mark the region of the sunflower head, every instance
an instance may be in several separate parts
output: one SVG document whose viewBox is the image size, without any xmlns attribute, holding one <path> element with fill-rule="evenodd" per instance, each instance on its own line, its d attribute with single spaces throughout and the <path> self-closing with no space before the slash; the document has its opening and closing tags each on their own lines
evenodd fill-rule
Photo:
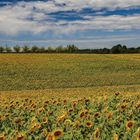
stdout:
<svg viewBox="0 0 140 140">
<path fill-rule="evenodd" d="M 125 103 L 121 105 L 121 110 L 125 110 L 127 108 L 127 104 Z"/>
<path fill-rule="evenodd" d="M 58 116 L 57 121 L 59 122 L 63 122 L 65 119 L 67 115 L 67 113 L 62 114 L 64 115 Z"/>
<path fill-rule="evenodd" d="M 16 139 L 19 140 L 26 140 L 26 138 L 25 134 L 19 134 L 21 133 L 18 134 Z"/>
<path fill-rule="evenodd" d="M 95 119 L 96 118 L 100 117 L 100 113 L 98 112 L 97 111 L 94 115 Z"/>
<path fill-rule="evenodd" d="M 73 109 L 71 107 L 68 111 L 68 113 L 74 112 L 73 111 Z"/>
<path fill-rule="evenodd" d="M 121 94 L 118 92 L 115 93 L 116 97 L 117 96 Z"/>
<path fill-rule="evenodd" d="M 48 117 L 44 117 L 43 120 L 42 118 L 43 124 L 47 124 L 48 122 Z"/>
<path fill-rule="evenodd" d="M 56 130 L 55 130 L 53 134 L 56 139 L 59 138 L 64 135 L 64 132 L 60 129 Z"/>
<path fill-rule="evenodd" d="M 42 134 L 45 138 L 48 134 L 48 133 L 47 129 L 44 128 L 42 131 Z"/>
<path fill-rule="evenodd" d="M 137 109 L 140 108 L 140 102 L 139 100 L 136 104 L 136 107 Z"/>
<path fill-rule="evenodd" d="M 22 119 L 20 118 L 15 118 L 14 123 L 20 125 L 21 125 L 22 121 Z"/>
<path fill-rule="evenodd" d="M 5 118 L 5 116 L 1 114 L 0 115 L 0 121 L 3 121 Z"/>
<path fill-rule="evenodd" d="M 94 125 L 93 124 L 91 121 L 87 121 L 86 124 L 87 127 L 90 128 Z"/>
<path fill-rule="evenodd" d="M 53 134 L 51 133 L 49 133 L 47 137 L 47 140 L 56 140 Z"/>
<path fill-rule="evenodd" d="M 81 112 L 80 113 L 80 118 L 83 118 L 85 114 L 85 112 L 83 111 Z"/>
<path fill-rule="evenodd" d="M 126 126 L 127 129 L 131 129 L 134 125 L 134 121 L 127 121 Z"/>
<path fill-rule="evenodd" d="M 73 122 L 69 119 L 66 119 L 64 123 L 66 125 L 71 125 L 72 123 Z"/>
<path fill-rule="evenodd" d="M 140 126 L 137 130 L 136 135 L 137 133 L 136 140 L 140 140 Z"/>
<path fill-rule="evenodd" d="M 113 136 L 113 140 L 119 140 L 118 134 L 114 133 Z"/>
<path fill-rule="evenodd" d="M 41 113 L 45 111 L 44 107 L 40 107 L 42 108 L 39 108 L 38 113 Z"/>
<path fill-rule="evenodd" d="M 73 101 L 72 105 L 74 109 L 77 105 L 77 101 Z"/>
<path fill-rule="evenodd" d="M 31 128 L 31 132 L 35 131 L 36 130 L 41 128 L 41 127 L 40 123 L 34 123 Z"/>
<path fill-rule="evenodd" d="M 107 117 L 109 120 L 112 119 L 113 115 L 112 111 L 111 113 L 110 111 L 107 115 Z"/>
<path fill-rule="evenodd" d="M 94 133 L 93 136 L 94 134 L 94 139 L 97 140 L 95 139 L 99 139 L 100 135 L 100 130 L 101 129 L 97 128 Z"/>
<path fill-rule="evenodd" d="M 4 134 L 0 134 L 0 140 L 6 140 L 6 135 Z"/>
</svg>

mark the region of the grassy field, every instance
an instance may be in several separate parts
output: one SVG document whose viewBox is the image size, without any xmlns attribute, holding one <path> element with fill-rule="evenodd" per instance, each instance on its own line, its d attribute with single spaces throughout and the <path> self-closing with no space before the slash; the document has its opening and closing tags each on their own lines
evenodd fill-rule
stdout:
<svg viewBox="0 0 140 140">
<path fill-rule="evenodd" d="M 0 140 L 69 140 L 140 140 L 140 54 L 106 55 L 78 54 L 1 54 L 0 57 Z"/>
</svg>

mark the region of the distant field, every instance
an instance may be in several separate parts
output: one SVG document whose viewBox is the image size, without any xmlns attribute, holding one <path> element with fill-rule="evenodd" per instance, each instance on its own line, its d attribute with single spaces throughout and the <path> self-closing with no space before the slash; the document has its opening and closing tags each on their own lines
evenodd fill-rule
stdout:
<svg viewBox="0 0 140 140">
<path fill-rule="evenodd" d="M 0 54 L 0 91 L 15 90 L 35 90 L 39 89 L 41 90 L 45 89 L 64 88 L 81 88 L 90 87 L 115 86 L 123 85 L 125 86 L 136 85 L 140 84 L 140 54 L 127 54 L 111 55 L 81 54 Z"/>
</svg>

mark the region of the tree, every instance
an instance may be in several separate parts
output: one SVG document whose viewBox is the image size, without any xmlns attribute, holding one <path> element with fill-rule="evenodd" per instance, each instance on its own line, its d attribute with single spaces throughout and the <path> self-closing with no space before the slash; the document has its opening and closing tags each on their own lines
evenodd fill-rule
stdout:
<svg viewBox="0 0 140 140">
<path fill-rule="evenodd" d="M 124 45 L 122 47 L 122 53 L 127 53 L 127 47 L 128 46 Z"/>
<path fill-rule="evenodd" d="M 59 46 L 55 49 L 57 53 L 62 53 L 64 50 L 65 49 L 61 46 Z"/>
<path fill-rule="evenodd" d="M 77 47 L 74 45 L 67 45 L 67 48 L 68 52 L 72 53 L 78 51 L 78 47 Z"/>
<path fill-rule="evenodd" d="M 24 46 L 22 49 L 23 52 L 26 53 L 30 52 L 30 50 L 28 46 Z"/>
<path fill-rule="evenodd" d="M 12 52 L 12 49 L 11 48 L 6 46 L 5 51 L 8 53 Z"/>
<path fill-rule="evenodd" d="M 39 48 L 37 46 L 33 46 L 31 49 L 31 52 L 35 53 L 39 52 Z"/>
<path fill-rule="evenodd" d="M 49 52 L 47 53 L 51 53 L 55 51 L 54 50 L 52 47 L 48 47 L 47 51 Z"/>
<path fill-rule="evenodd" d="M 43 47 L 39 48 L 38 52 L 43 53 L 47 52 L 45 51 L 47 50 Z"/>
<path fill-rule="evenodd" d="M 0 53 L 4 52 L 5 48 L 4 50 L 4 47 L 0 46 Z"/>
<path fill-rule="evenodd" d="M 137 49 L 132 47 L 133 48 L 128 48 L 128 53 L 138 53 L 138 50 Z"/>
<path fill-rule="evenodd" d="M 19 53 L 21 49 L 20 46 L 16 46 L 14 47 L 13 48 L 16 53 Z"/>
<path fill-rule="evenodd" d="M 117 54 L 118 53 L 122 53 L 123 52 L 123 48 L 121 44 L 117 44 L 119 45 L 114 46 L 111 48 L 111 52 Z"/>
</svg>

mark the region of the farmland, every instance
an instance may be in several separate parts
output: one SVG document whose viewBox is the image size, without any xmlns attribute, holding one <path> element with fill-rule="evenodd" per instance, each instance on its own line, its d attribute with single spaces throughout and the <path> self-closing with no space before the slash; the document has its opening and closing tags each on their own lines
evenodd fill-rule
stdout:
<svg viewBox="0 0 140 140">
<path fill-rule="evenodd" d="M 140 61 L 140 55 L 138 54 L 101 55 L 85 54 L 1 54 L 0 57 L 0 130 L 0 140 L 6 140 L 4 139 L 13 140 L 15 139 L 20 140 L 30 139 L 45 140 L 72 140 L 107 140 L 140 140 Z"/>
<path fill-rule="evenodd" d="M 85 54 L 81 55 L 75 54 L 10 54 L 0 54 L 0 91 L 11 90 L 29 90 L 55 88 L 70 88 L 85 87 L 106 86 L 129 85 L 140 85 L 140 54 L 134 55 L 94 55 L 89 55 Z"/>
</svg>

